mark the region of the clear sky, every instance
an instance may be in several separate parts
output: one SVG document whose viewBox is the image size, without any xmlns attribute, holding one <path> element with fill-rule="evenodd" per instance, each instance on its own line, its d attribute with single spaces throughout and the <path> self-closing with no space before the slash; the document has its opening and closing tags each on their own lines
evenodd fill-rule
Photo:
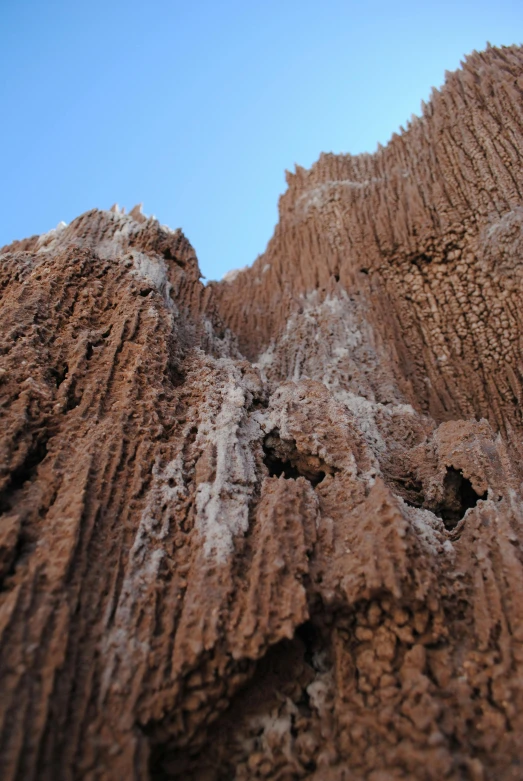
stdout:
<svg viewBox="0 0 523 781">
<path fill-rule="evenodd" d="M 429 96 L 431 87 L 442 85 L 445 71 L 457 68 L 464 54 L 478 48 L 523 42 L 523 0 L 396 0 L 321 0 L 126 0 L 0 0 L 0 107 L 0 244 L 47 230 L 94 207 L 109 208 L 114 201 L 129 208 L 143 201 L 144 210 L 172 228 L 181 227 L 194 245 L 205 276 L 219 279 L 226 271 L 249 264 L 264 250 L 277 220 L 277 199 L 285 188 L 284 172 L 296 163 L 309 167 L 323 151 L 359 153 L 385 143 Z"/>
</svg>

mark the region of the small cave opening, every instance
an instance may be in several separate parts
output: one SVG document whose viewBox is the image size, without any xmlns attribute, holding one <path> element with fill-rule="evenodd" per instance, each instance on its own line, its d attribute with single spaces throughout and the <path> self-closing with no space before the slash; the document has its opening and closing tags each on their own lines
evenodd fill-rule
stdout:
<svg viewBox="0 0 523 781">
<path fill-rule="evenodd" d="M 285 479 L 296 479 L 300 477 L 300 473 L 296 467 L 292 466 L 292 464 L 279 458 L 269 449 L 264 448 L 265 455 L 264 462 L 269 471 L 269 475 L 279 477 L 283 475 Z"/>
<path fill-rule="evenodd" d="M 453 467 L 448 467 L 443 482 L 443 498 L 435 510 L 435 513 L 442 519 L 447 530 L 453 530 L 464 516 L 468 509 L 475 507 L 478 501 L 487 499 L 487 491 L 480 495 L 475 491 L 470 480 L 464 477 L 462 471 L 458 470 Z"/>
<path fill-rule="evenodd" d="M 422 483 L 412 477 L 403 478 L 395 474 L 392 478 L 394 490 L 410 507 L 429 510 L 442 519 L 445 527 L 448 531 L 452 531 L 463 518 L 468 509 L 475 507 L 478 501 L 487 499 L 487 491 L 480 495 L 475 491 L 470 480 L 463 476 L 463 472 L 452 467 L 447 467 L 443 482 L 441 498 L 437 501 L 425 499 Z"/>
<path fill-rule="evenodd" d="M 314 488 L 329 474 L 334 474 L 338 469 L 325 463 L 316 455 L 303 453 L 299 451 L 294 440 L 281 440 L 278 430 L 274 430 L 265 437 L 263 444 L 264 462 L 268 469 L 270 476 L 283 477 L 287 479 L 296 479 L 301 476 L 306 478 Z"/>
</svg>

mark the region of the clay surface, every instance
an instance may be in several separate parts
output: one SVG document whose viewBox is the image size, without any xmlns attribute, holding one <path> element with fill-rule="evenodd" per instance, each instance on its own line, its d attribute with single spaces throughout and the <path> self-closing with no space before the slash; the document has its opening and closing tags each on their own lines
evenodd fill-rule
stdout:
<svg viewBox="0 0 523 781">
<path fill-rule="evenodd" d="M 280 202 L 280 220 L 266 252 L 250 267 L 204 287 L 189 240 L 141 214 L 94 210 L 42 236 L 15 242 L 0 254 L 0 770 L 1 781 L 220 781 L 256 779 L 334 781 L 428 780 L 519 781 L 523 778 L 523 367 L 523 49 L 513 47 L 473 54 L 404 131 L 372 156 L 323 155 L 309 171 L 298 168 Z"/>
</svg>

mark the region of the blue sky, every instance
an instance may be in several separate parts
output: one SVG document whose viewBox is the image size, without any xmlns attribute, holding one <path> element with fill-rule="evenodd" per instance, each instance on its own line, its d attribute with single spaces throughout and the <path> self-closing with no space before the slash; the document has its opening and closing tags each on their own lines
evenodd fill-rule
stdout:
<svg viewBox="0 0 523 781">
<path fill-rule="evenodd" d="M 138 202 L 169 227 L 181 227 L 196 248 L 203 274 L 215 280 L 227 271 L 251 263 L 264 249 L 277 221 L 277 198 L 285 189 L 284 171 L 296 163 L 309 167 L 322 152 L 371 152 L 399 129 L 444 80 L 444 71 L 457 68 L 464 54 L 478 48 L 523 42 L 523 3 L 519 0 L 429 1 L 253 0 L 192 0 L 106 1 L 0 0 L 0 27 L 2 31 L 0 97 L 3 118 L 0 124 L 0 244 L 47 230 L 93 207 L 109 208 L 114 201 L 129 209 Z"/>
</svg>

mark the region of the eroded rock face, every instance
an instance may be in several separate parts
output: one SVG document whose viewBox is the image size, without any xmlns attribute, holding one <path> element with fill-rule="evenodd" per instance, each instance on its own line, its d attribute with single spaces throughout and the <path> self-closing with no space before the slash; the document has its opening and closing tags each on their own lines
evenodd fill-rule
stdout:
<svg viewBox="0 0 523 781">
<path fill-rule="evenodd" d="M 195 779 L 307 779 L 340 781 L 404 779 L 520 779 L 523 775 L 523 551 L 520 278 L 523 259 L 523 51 L 512 47 L 473 55 L 405 132 L 371 157 L 325 156 L 309 171 L 298 169 L 280 203 L 280 222 L 266 253 L 250 268 L 203 288 L 193 249 L 180 231 L 172 232 L 135 210 L 129 215 L 94 210 L 47 234 L 4 247 L 0 265 L 1 322 L 0 601 L 0 761 L 2 779 Z"/>
</svg>

